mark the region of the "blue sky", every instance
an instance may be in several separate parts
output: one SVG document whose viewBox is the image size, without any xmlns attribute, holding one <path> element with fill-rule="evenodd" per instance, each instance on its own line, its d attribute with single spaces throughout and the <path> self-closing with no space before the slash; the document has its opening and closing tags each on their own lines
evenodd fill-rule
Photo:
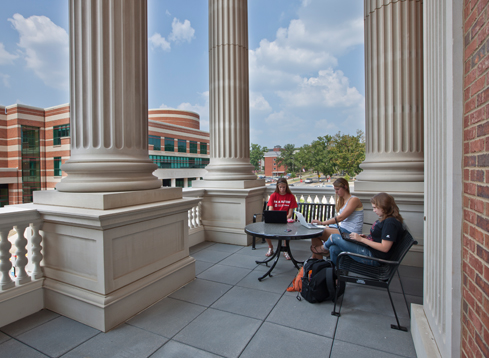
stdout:
<svg viewBox="0 0 489 358">
<path fill-rule="evenodd" d="M 339 132 L 355 134 L 357 129 L 364 130 L 364 109 L 363 0 L 248 0 L 250 83 L 250 142 L 271 148 L 275 145 L 293 144 L 297 147 L 310 143 L 318 137 Z M 0 15 L 0 105 L 5 106 L 18 103 L 45 108 L 69 102 L 68 47 L 68 0 L 0 0 L 2 11 Z M 195 111 L 201 115 L 201 129 L 208 130 L 208 0 L 148 0 L 148 64 L 149 108 L 169 107 Z"/>
</svg>

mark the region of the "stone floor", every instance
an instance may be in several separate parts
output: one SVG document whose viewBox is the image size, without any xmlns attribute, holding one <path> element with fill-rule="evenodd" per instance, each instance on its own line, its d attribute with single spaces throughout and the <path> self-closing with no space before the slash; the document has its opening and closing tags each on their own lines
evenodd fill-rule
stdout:
<svg viewBox="0 0 489 358">
<path fill-rule="evenodd" d="M 42 311 L 0 329 L 0 357 L 179 357 L 357 357 L 416 357 L 411 334 L 391 329 L 389 325 L 395 321 L 386 290 L 365 287 L 348 284 L 340 318 L 330 315 L 334 305 L 330 302 L 315 304 L 297 300 L 295 293 L 285 291 L 297 271 L 290 262 L 281 257 L 272 277 L 260 282 L 256 279 L 266 271 L 266 267 L 254 264 L 255 259 L 263 258 L 266 251 L 265 244 L 258 245 L 256 250 L 226 244 L 203 243 L 191 248 L 191 255 L 197 260 L 195 280 L 108 333 L 102 332 L 47 310 Z M 400 271 L 409 302 L 422 303 L 422 269 L 404 266 Z M 392 283 L 393 298 L 402 324 L 409 327 L 409 316 L 397 281 Z M 292 250 L 296 257 L 303 260 L 309 256 L 309 241 L 292 242 Z"/>
</svg>

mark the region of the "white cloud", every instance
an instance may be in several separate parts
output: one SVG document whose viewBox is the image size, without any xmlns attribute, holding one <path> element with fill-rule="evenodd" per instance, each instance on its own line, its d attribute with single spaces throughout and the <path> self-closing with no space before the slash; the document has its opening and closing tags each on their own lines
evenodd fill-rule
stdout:
<svg viewBox="0 0 489 358">
<path fill-rule="evenodd" d="M 195 30 L 191 26 L 190 21 L 186 19 L 183 23 L 176 18 L 174 18 L 172 24 L 172 31 L 168 38 L 172 41 L 177 42 L 183 42 L 185 41 L 190 42 L 194 38 Z"/>
<path fill-rule="evenodd" d="M 162 104 L 158 107 L 161 108 L 171 108 L 169 106 L 165 104 Z"/>
<path fill-rule="evenodd" d="M 326 107 L 359 107 L 363 106 L 364 98 L 355 87 L 350 87 L 348 78 L 344 76 L 343 72 L 339 70 L 335 71 L 331 69 L 319 71 L 318 77 L 303 78 L 303 83 L 294 90 L 290 91 L 277 91 L 278 95 L 283 98 L 284 102 L 289 106 L 296 107 L 312 106 L 310 105 L 320 104 Z"/>
<path fill-rule="evenodd" d="M 0 65 L 2 65 L 13 64 L 13 60 L 14 60 L 20 56 L 13 54 L 11 54 L 5 50 L 3 43 L 0 43 Z"/>
<path fill-rule="evenodd" d="M 26 19 L 21 14 L 15 13 L 12 18 L 8 19 L 19 33 L 19 41 L 18 45 L 21 49 L 22 56 L 26 61 L 28 68 L 32 69 L 37 76 L 48 86 L 60 89 L 68 89 L 69 79 L 69 44 L 68 35 L 66 31 L 52 22 L 47 16 L 32 16 Z"/>
<path fill-rule="evenodd" d="M 150 44 L 152 49 L 156 48 L 161 47 L 161 49 L 165 51 L 169 51 L 171 50 L 171 46 L 169 42 L 163 37 L 158 33 L 154 33 L 149 39 Z"/>
<path fill-rule="evenodd" d="M 207 92 L 201 93 L 202 100 L 203 98 L 204 103 L 203 105 L 199 104 L 191 104 L 187 102 L 179 104 L 178 109 L 192 111 L 198 113 L 200 118 L 200 130 L 209 131 L 209 91 L 205 91 Z"/>
<path fill-rule="evenodd" d="M 0 73 L 0 79 L 4 86 L 8 88 L 10 87 L 10 83 L 9 80 L 10 76 L 7 74 Z"/>
<path fill-rule="evenodd" d="M 167 16 L 171 16 L 171 14 L 168 9 L 167 11 L 166 9 L 165 13 Z"/>
<path fill-rule="evenodd" d="M 266 99 L 265 99 L 261 93 L 251 92 L 250 93 L 250 108 L 251 110 L 264 111 L 271 111 L 272 109 L 270 105 Z"/>
</svg>

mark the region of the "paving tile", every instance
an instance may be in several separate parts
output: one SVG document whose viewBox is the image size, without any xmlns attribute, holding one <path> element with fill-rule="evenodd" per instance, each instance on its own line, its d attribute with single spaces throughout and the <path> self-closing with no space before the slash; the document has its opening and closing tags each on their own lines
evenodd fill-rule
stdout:
<svg viewBox="0 0 489 358">
<path fill-rule="evenodd" d="M 423 283 L 422 279 L 415 278 L 411 277 L 402 277 L 402 283 L 405 293 L 411 295 L 422 297 L 423 295 Z M 402 293 L 401 285 L 397 276 L 392 281 L 390 286 L 391 292 Z"/>
<path fill-rule="evenodd" d="M 413 341 L 410 331 L 407 332 L 391 329 L 390 325 L 395 323 L 395 319 L 389 316 L 375 314 L 370 312 L 351 310 L 346 314 L 342 312 L 341 317 L 339 317 L 335 339 L 347 342 L 406 357 L 416 357 Z M 400 323 L 409 328 L 409 321 Z"/>
<path fill-rule="evenodd" d="M 26 357 L 31 358 L 45 358 L 49 356 L 43 354 L 20 342 L 14 339 L 10 339 L 0 345 L 0 357 L 7 357 L 11 358 L 16 357 L 22 358 Z"/>
<path fill-rule="evenodd" d="M 128 324 L 165 337 L 171 338 L 189 323 L 204 311 L 205 307 L 167 297 L 142 312 L 127 322 Z"/>
<path fill-rule="evenodd" d="M 350 309 L 365 311 L 394 317 L 394 313 L 390 302 L 388 293 L 386 289 L 380 290 L 373 289 L 365 286 L 353 284 L 355 285 L 350 285 L 346 288 L 341 311 L 347 313 Z M 409 314 L 402 293 L 391 293 L 391 295 L 395 305 L 398 317 L 409 320 Z"/>
<path fill-rule="evenodd" d="M 61 316 L 34 328 L 18 336 L 18 340 L 52 357 L 58 357 L 101 332 L 95 329 L 65 317 Z"/>
<path fill-rule="evenodd" d="M 10 339 L 10 337 L 5 334 L 1 332 L 0 333 L 0 344 Z"/>
<path fill-rule="evenodd" d="M 204 241 L 206 242 L 202 242 L 189 248 L 189 251 L 191 256 L 195 253 L 202 250 L 212 246 L 216 243 Z"/>
<path fill-rule="evenodd" d="M 404 265 L 400 265 L 398 269 L 400 273 L 402 278 L 406 277 L 410 277 L 419 279 L 423 280 L 423 268 L 421 267 L 408 266 Z"/>
<path fill-rule="evenodd" d="M 216 301 L 232 287 L 231 285 L 224 284 L 201 279 L 196 279 L 178 290 L 169 296 L 169 297 L 193 303 L 204 306 L 210 306 Z"/>
<path fill-rule="evenodd" d="M 203 261 L 196 260 L 195 263 L 195 274 L 196 276 L 203 272 L 215 264 L 212 263 Z"/>
<path fill-rule="evenodd" d="M 0 330 L 10 335 L 11 336 L 15 337 L 25 332 L 60 316 L 60 315 L 51 311 L 44 309 L 40 311 L 17 321 L 3 327 Z"/>
<path fill-rule="evenodd" d="M 235 285 L 237 286 L 244 287 L 277 293 L 281 294 L 285 292 L 290 283 L 297 273 L 297 270 L 291 263 L 287 271 L 281 271 L 280 268 L 276 268 L 272 273 L 273 277 L 267 277 L 261 281 L 258 281 L 258 278 L 262 276 L 268 269 L 266 267 L 262 269 L 261 267 L 254 270 L 244 278 Z"/>
<path fill-rule="evenodd" d="M 247 288 L 241 287 L 234 287 L 230 290 L 211 306 L 213 308 L 254 318 L 264 320 L 271 311 L 281 297 L 280 294 Z"/>
<path fill-rule="evenodd" d="M 338 318 L 330 314 L 333 310 L 333 302 L 328 302 L 316 303 L 312 304 L 304 300 L 298 301 L 295 296 L 286 295 L 282 297 L 265 321 L 323 336 L 333 338 Z"/>
<path fill-rule="evenodd" d="M 213 263 L 217 263 L 221 261 L 227 257 L 231 255 L 230 253 L 221 251 L 213 250 L 213 249 L 212 245 L 211 247 L 198 251 L 190 256 L 194 257 L 196 260 L 203 261 Z"/>
<path fill-rule="evenodd" d="M 260 326 L 262 321 L 238 315 L 209 308 L 174 337 L 175 341 L 191 345 L 194 347 L 226 357 L 238 357 Z"/>
<path fill-rule="evenodd" d="M 223 265 L 219 264 L 214 265 L 202 273 L 198 275 L 198 278 L 207 280 L 217 282 L 233 285 L 238 282 L 251 272 L 251 270 L 242 268 Z"/>
<path fill-rule="evenodd" d="M 251 269 L 255 269 L 257 265 L 255 261 L 256 261 L 256 258 L 252 256 L 240 254 L 241 253 L 236 253 L 219 262 L 219 264 L 224 265 L 244 268 Z"/>
<path fill-rule="evenodd" d="M 329 357 L 329 353 L 331 349 L 332 339 L 327 338 L 306 332 L 300 331 L 266 322 L 258 331 L 239 358 L 248 358 L 263 357 L 270 358 L 299 357 Z"/>
<path fill-rule="evenodd" d="M 167 343 L 152 355 L 151 358 L 219 358 L 220 356 L 201 350 L 179 342 L 174 341 L 170 341 Z"/>
<path fill-rule="evenodd" d="M 372 358 L 393 358 L 400 356 L 396 354 L 392 354 L 388 353 L 362 346 L 347 342 L 345 342 L 335 339 L 333 345 L 331 353 L 331 357 L 338 358 L 349 358 L 353 357 Z"/>
<path fill-rule="evenodd" d="M 241 250 L 242 246 L 234 245 L 229 244 L 215 243 L 212 247 L 213 250 L 220 251 L 228 253 L 234 253 L 240 250 Z"/>
<path fill-rule="evenodd" d="M 82 344 L 66 354 L 63 358 L 77 357 L 104 358 L 120 357 L 145 358 L 149 356 L 163 345 L 167 340 L 166 338 L 138 328 L 124 324 L 106 333 L 102 333 Z"/>
</svg>

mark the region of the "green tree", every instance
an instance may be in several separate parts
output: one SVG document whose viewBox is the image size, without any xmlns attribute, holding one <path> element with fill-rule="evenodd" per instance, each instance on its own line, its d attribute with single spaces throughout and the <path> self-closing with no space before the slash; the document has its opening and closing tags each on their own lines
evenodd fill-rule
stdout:
<svg viewBox="0 0 489 358">
<path fill-rule="evenodd" d="M 300 177 L 302 174 L 304 169 L 308 170 L 310 168 L 311 158 L 311 146 L 309 145 L 304 145 L 303 147 L 299 148 L 299 150 L 295 152 L 294 159 L 294 166 L 299 173 Z"/>
<path fill-rule="evenodd" d="M 328 156 L 334 167 L 336 172 L 345 172 L 351 176 L 354 176 L 362 171 L 359 165 L 365 160 L 365 143 L 364 134 L 361 130 L 357 130 L 357 135 L 342 135 L 340 131 L 333 137 L 331 146 L 328 151 Z"/>
<path fill-rule="evenodd" d="M 260 162 L 263 158 L 265 153 L 268 151 L 267 147 L 261 147 L 260 145 L 251 143 L 250 156 L 250 163 L 254 166 L 255 170 L 259 170 L 260 168 Z"/>
<path fill-rule="evenodd" d="M 316 138 L 318 140 L 313 141 L 311 145 L 312 152 L 311 155 L 311 168 L 318 173 L 323 173 L 324 175 L 328 175 L 334 174 L 337 167 L 336 163 L 332 161 L 331 154 L 330 150 L 334 144 L 334 137 L 330 135 L 324 135 L 326 136 Z"/>
<path fill-rule="evenodd" d="M 294 144 L 286 144 L 282 149 L 276 161 L 277 166 L 279 166 L 283 165 L 286 173 L 289 172 L 294 171 L 294 156 L 295 148 Z"/>
</svg>

